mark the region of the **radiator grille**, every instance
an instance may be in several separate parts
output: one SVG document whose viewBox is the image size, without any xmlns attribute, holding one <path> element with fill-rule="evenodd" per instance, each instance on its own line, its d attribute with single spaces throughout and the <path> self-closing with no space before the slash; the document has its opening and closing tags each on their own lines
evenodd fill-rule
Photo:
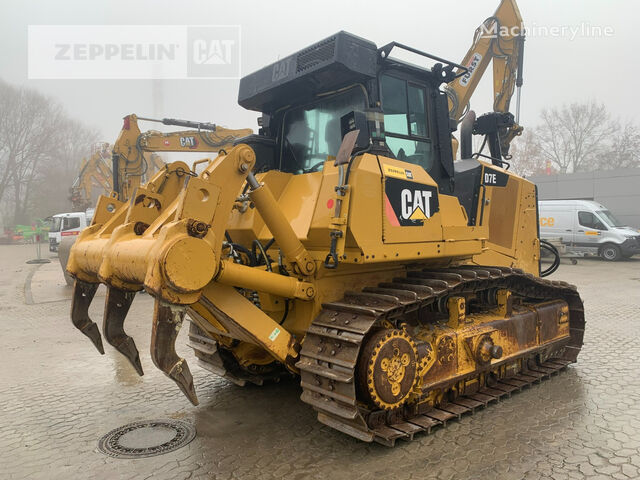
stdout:
<svg viewBox="0 0 640 480">
<path fill-rule="evenodd" d="M 296 59 L 296 73 L 301 73 L 322 63 L 332 60 L 335 52 L 335 44 L 336 37 L 334 36 L 312 46 L 298 53 Z"/>
</svg>

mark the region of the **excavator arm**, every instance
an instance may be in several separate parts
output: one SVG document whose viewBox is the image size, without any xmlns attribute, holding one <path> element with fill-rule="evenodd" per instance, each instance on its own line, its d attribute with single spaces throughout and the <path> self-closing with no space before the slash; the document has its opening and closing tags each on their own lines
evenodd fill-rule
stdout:
<svg viewBox="0 0 640 480">
<path fill-rule="evenodd" d="M 98 186 L 102 188 L 104 192 L 110 192 L 112 189 L 112 174 L 110 166 L 108 162 L 109 158 L 108 152 L 110 147 L 108 143 L 103 143 L 97 145 L 89 159 L 83 159 L 79 172 L 70 189 L 70 198 L 74 211 L 80 211 L 85 210 L 93 204 L 92 191 L 94 186 Z"/>
<path fill-rule="evenodd" d="M 490 62 L 493 62 L 493 87 L 494 97 L 493 112 L 479 118 L 474 127 L 474 133 L 494 136 L 498 140 L 492 145 L 490 141 L 491 157 L 508 157 L 509 146 L 514 137 L 520 135 L 522 131 L 519 121 L 520 88 L 522 84 L 522 68 L 524 41 L 524 28 L 522 18 L 515 0 L 502 0 L 493 16 L 487 18 L 475 31 L 472 45 L 461 63 L 468 71 L 448 84 L 447 89 L 449 100 L 450 117 L 457 122 L 461 121 L 469 109 L 469 102 Z M 511 99 L 516 88 L 518 89 L 515 119 L 509 111 Z"/>
<path fill-rule="evenodd" d="M 124 117 L 123 127 L 113 148 L 113 160 L 114 182 L 113 189 L 120 201 L 128 199 L 136 188 L 144 182 L 144 177 L 152 174 L 154 170 L 161 170 L 165 165 L 155 152 L 217 152 L 231 148 L 235 140 L 253 134 L 252 129 L 240 129 L 236 130 L 228 129 L 209 123 L 203 123 L 172 119 L 165 119 L 159 120 L 141 117 L 132 114 Z M 165 133 L 153 130 L 142 132 L 138 124 L 138 120 L 152 121 L 168 125 L 186 127 L 196 129 Z M 151 156 L 144 155 L 151 152 Z"/>
</svg>

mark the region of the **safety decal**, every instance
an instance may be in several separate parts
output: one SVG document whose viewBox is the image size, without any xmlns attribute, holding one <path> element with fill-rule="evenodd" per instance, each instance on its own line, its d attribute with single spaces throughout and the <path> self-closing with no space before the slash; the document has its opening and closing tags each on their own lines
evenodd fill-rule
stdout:
<svg viewBox="0 0 640 480">
<path fill-rule="evenodd" d="M 281 332 L 281 331 L 277 326 L 271 333 L 269 336 L 269 340 L 273 342 L 273 340 L 274 342 Z"/>
<path fill-rule="evenodd" d="M 509 175 L 503 172 L 485 166 L 484 168 L 482 182 L 484 186 L 505 187 L 509 179 Z"/>
<path fill-rule="evenodd" d="M 385 210 L 387 218 L 392 226 L 423 226 L 426 220 L 439 210 L 437 187 L 399 179 L 387 177 L 385 180 Z"/>
</svg>

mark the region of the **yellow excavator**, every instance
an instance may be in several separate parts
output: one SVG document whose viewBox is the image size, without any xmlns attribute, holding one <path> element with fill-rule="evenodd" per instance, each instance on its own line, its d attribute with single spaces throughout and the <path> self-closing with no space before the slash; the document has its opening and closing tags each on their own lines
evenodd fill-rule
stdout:
<svg viewBox="0 0 640 480">
<path fill-rule="evenodd" d="M 462 121 L 461 134 L 461 158 L 471 158 L 471 134 L 484 135 L 490 150 L 490 159 L 509 160 L 509 145 L 516 136 L 521 135 L 523 127 L 519 125 L 520 103 L 520 95 L 523 82 L 523 66 L 525 34 L 523 21 L 515 0 L 503 0 L 493 15 L 489 17 L 476 29 L 471 46 L 461 63 L 465 69 L 456 69 L 456 78 L 444 87 L 449 99 L 450 118 L 457 123 Z M 491 62 L 493 66 L 493 111 L 476 118 L 475 112 L 470 109 L 470 100 L 486 70 Z M 515 89 L 517 89 L 515 118 L 510 111 L 510 103 Z M 454 141 L 454 158 L 456 154 L 457 141 Z"/>
<path fill-rule="evenodd" d="M 120 200 L 127 200 L 143 181 L 146 175 L 151 175 L 154 171 L 164 169 L 165 165 L 155 153 L 166 152 L 189 152 L 212 153 L 231 148 L 235 140 L 253 134 L 252 129 L 229 129 L 210 123 L 166 118 L 158 119 L 139 117 L 133 113 L 124 117 L 122 129 L 114 145 L 112 153 L 113 171 L 118 173 L 113 175 L 113 186 L 114 196 Z M 164 125 L 184 127 L 192 129 L 165 133 L 155 130 L 142 132 L 138 124 L 138 120 L 160 123 Z M 152 153 L 148 158 L 144 153 Z"/>
<path fill-rule="evenodd" d="M 148 180 L 155 173 L 167 167 L 157 152 L 182 152 L 215 153 L 232 147 L 234 141 L 253 133 L 252 129 L 228 129 L 211 123 L 172 119 L 151 119 L 131 114 L 124 117 L 122 130 L 112 148 L 108 143 L 97 144 L 89 160 L 83 160 L 79 174 L 70 190 L 74 211 L 85 211 L 93 204 L 93 187 L 97 185 L 110 197 L 126 201 L 137 188 Z M 186 127 L 192 129 L 165 133 L 155 130 L 141 131 L 137 120 L 160 123 L 172 126 Z M 58 248 L 58 254 L 64 273 L 70 250 L 77 237 L 73 236 L 64 239 Z M 70 278 L 65 272 L 65 278 L 68 284 L 73 284 Z"/>
<path fill-rule="evenodd" d="M 109 144 L 104 142 L 94 145 L 92 153 L 88 159 L 84 158 L 81 165 L 79 172 L 70 189 L 70 199 L 72 203 L 73 211 L 83 211 L 94 205 L 93 192 L 94 187 L 100 187 L 104 193 L 108 193 L 112 191 L 112 184 L 111 180 L 112 174 L 110 164 L 111 157 L 110 152 L 111 148 Z"/>
<path fill-rule="evenodd" d="M 128 203 L 112 197 L 100 197 L 92 223 L 73 246 L 67 269 L 75 281 L 70 320 L 104 354 L 102 334 L 89 315 L 89 307 L 100 282 L 108 287 L 101 332 L 108 343 L 127 358 L 140 375 L 144 369 L 134 341 L 125 331 L 124 320 L 137 292 L 144 290 L 156 299 L 150 323 L 152 360 L 195 405 L 199 404 L 190 367 L 175 351 L 176 336 L 187 314 L 191 320 L 189 343 L 203 368 L 241 384 L 260 383 L 295 374 L 300 380 L 302 401 L 313 407 L 322 423 L 361 440 L 391 445 L 480 408 L 553 374 L 576 360 L 582 345 L 584 318 L 582 300 L 572 284 L 540 278 L 536 186 L 502 167 L 501 157 L 454 160 L 451 137 L 458 124 L 450 116 L 450 98 L 441 88 L 469 74 L 470 68 L 396 42 L 382 46 L 342 31 L 246 76 L 240 80 L 239 105 L 260 113 L 260 130 L 219 154 L 198 174 L 184 162 L 173 162 L 136 190 Z M 407 49 L 433 65 L 429 67 L 401 61 L 393 53 Z"/>
<path fill-rule="evenodd" d="M 91 207 L 95 202 L 94 195 L 94 188 L 98 187 L 104 194 L 108 194 L 113 191 L 112 152 L 111 144 L 104 142 L 94 145 L 92 155 L 87 159 L 83 159 L 81 165 L 79 172 L 70 189 L 70 197 L 73 211 L 84 211 Z M 147 179 L 159 169 L 164 167 L 164 163 L 161 157 L 152 152 L 145 157 L 145 161 L 151 165 L 143 179 Z"/>
</svg>

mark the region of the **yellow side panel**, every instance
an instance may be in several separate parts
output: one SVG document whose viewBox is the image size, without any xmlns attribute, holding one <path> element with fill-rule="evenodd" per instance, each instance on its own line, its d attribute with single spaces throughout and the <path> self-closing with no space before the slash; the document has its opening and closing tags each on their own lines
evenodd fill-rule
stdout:
<svg viewBox="0 0 640 480">
<path fill-rule="evenodd" d="M 489 241 L 507 249 L 512 249 L 517 221 L 516 213 L 519 206 L 519 183 L 513 178 L 510 177 L 506 187 L 487 187 L 488 192 L 487 195 L 490 199 L 490 210 L 488 218 L 489 234 Z"/>
<path fill-rule="evenodd" d="M 435 242 L 443 240 L 442 228 L 443 218 L 448 215 L 448 211 L 443 211 L 439 198 L 436 182 L 420 166 L 385 157 L 379 157 L 383 175 L 382 221 L 383 231 L 383 240 L 384 244 L 399 243 Z M 458 210 L 454 214 L 461 215 Z M 444 204 L 444 209 L 449 205 Z"/>
</svg>

